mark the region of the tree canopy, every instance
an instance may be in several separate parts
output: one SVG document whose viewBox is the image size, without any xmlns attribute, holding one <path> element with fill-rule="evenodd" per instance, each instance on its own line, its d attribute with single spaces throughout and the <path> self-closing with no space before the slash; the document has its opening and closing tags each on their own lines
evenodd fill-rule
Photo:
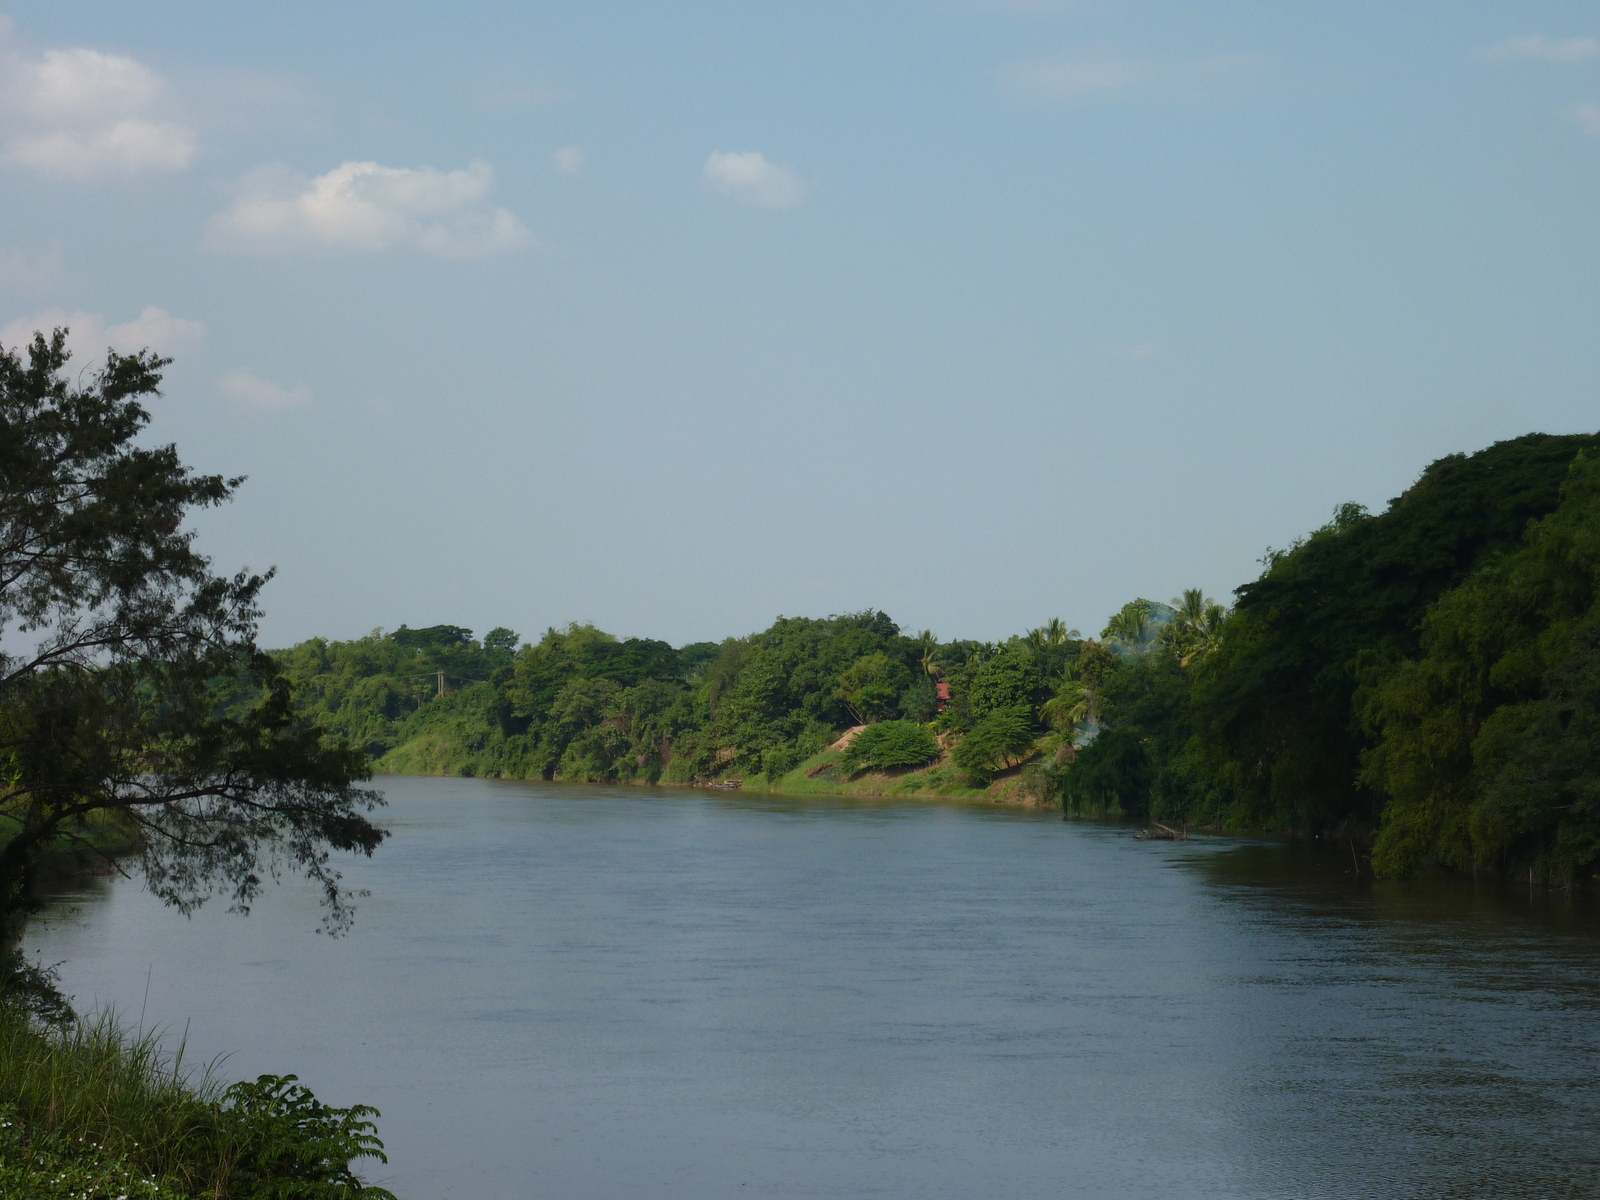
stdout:
<svg viewBox="0 0 1600 1200">
<path fill-rule="evenodd" d="M 64 331 L 36 337 L 23 357 L 0 347 L 0 687 L 0 916 L 10 927 L 29 906 L 39 858 L 55 842 L 86 839 L 97 822 L 118 821 L 138 835 L 147 886 L 185 912 L 220 890 L 246 910 L 269 878 L 288 867 L 321 884 L 329 929 L 349 921 L 349 898 L 331 861 L 332 851 L 371 853 L 385 835 L 364 816 L 382 800 L 355 785 L 370 774 L 364 754 L 331 742 L 296 710 L 289 682 L 255 645 L 258 599 L 268 575 L 216 576 L 183 524 L 189 511 L 225 502 L 242 480 L 195 474 L 182 464 L 174 445 L 143 447 L 136 440 L 151 419 L 140 399 L 156 394 L 165 361 L 146 353 L 109 356 L 85 385 L 68 382 Z"/>
</svg>

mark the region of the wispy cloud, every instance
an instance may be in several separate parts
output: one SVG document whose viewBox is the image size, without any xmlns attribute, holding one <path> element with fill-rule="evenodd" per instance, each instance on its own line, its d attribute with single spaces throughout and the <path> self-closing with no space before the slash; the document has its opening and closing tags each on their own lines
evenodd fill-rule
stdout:
<svg viewBox="0 0 1600 1200">
<path fill-rule="evenodd" d="M 315 250 L 341 250 L 374 253 L 392 250 L 411 250 L 446 258 L 477 258 L 510 253 L 532 245 L 530 233 L 511 212 L 486 203 L 495 176 L 489 164 L 476 161 L 463 170 L 440 171 L 430 167 L 395 168 L 368 161 L 348 161 L 310 181 L 283 168 L 265 168 L 246 178 L 232 207 L 209 220 L 204 243 L 213 250 L 266 254 Z"/>
<path fill-rule="evenodd" d="M 1478 58 L 1489 61 L 1541 61 L 1559 63 L 1573 63 L 1600 57 L 1600 39 L 1593 37 L 1552 38 L 1539 34 L 1531 34 L 1502 42 L 1479 53 Z"/>
<path fill-rule="evenodd" d="M 236 369 L 223 376 L 218 383 L 219 390 L 237 405 L 260 413 L 275 414 L 307 406 L 313 399 L 310 389 L 301 381 L 287 387 L 259 377 L 245 369 Z"/>
<path fill-rule="evenodd" d="M 100 363 L 108 348 L 124 354 L 146 349 L 166 357 L 195 349 L 207 334 L 207 328 L 202 322 L 176 317 L 166 310 L 147 305 L 139 316 L 130 321 L 108 326 L 103 316 L 78 310 L 70 312 L 60 308 L 49 308 L 12 321 L 0 329 L 0 344 L 11 350 L 22 347 L 31 342 L 36 332 L 49 336 L 55 328 L 68 328 L 67 347 L 80 365 Z"/>
<path fill-rule="evenodd" d="M 0 161 L 49 176 L 80 181 L 93 181 L 143 172 L 177 171 L 188 167 L 199 150 L 196 131 L 178 120 L 167 83 L 159 74 L 130 57 L 75 46 L 30 56 L 9 48 L 0 53 L 0 128 Z"/>
<path fill-rule="evenodd" d="M 1091 57 L 1065 57 L 1013 63 L 1000 68 L 1001 80 L 1012 93 L 1022 98 L 1040 100 L 1069 99 L 1126 91 L 1148 82 L 1154 75 L 1149 63 L 1134 60 Z"/>
<path fill-rule="evenodd" d="M 716 190 L 744 203 L 766 208 L 786 208 L 799 204 L 805 196 L 805 186 L 790 168 L 770 161 L 760 152 L 712 152 L 703 167 L 703 178 Z"/>
<path fill-rule="evenodd" d="M 552 164 L 557 171 L 564 174 L 576 176 L 582 173 L 587 163 L 587 159 L 582 150 L 576 147 L 565 147 L 554 152 L 552 159 Z"/>
<path fill-rule="evenodd" d="M 1265 64 L 1257 55 L 1220 56 L 1180 61 L 1163 61 L 1102 54 L 1073 54 L 1021 61 L 1003 65 L 997 73 L 1002 86 L 1016 98 L 1029 101 L 1109 100 L 1167 96 L 1198 99 L 1244 90 L 1256 82 Z"/>
</svg>

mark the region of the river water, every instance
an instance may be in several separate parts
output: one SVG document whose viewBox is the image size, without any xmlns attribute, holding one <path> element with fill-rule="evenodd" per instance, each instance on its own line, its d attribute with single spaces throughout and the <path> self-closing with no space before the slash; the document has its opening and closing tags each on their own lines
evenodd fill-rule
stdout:
<svg viewBox="0 0 1600 1200">
<path fill-rule="evenodd" d="M 1581 900 L 1458 882 L 1375 884 L 1356 875 L 1349 854 L 1230 839 L 1139 843 L 1126 827 L 995 808 L 465 780 L 383 778 L 392 841 L 345 876 L 370 891 L 347 938 L 318 936 L 315 894 L 288 881 L 243 918 L 211 905 L 186 922 L 127 881 L 102 881 L 65 895 L 28 936 L 83 1007 L 112 1003 L 133 1023 L 162 1025 L 233 1078 L 294 1071 L 328 1103 L 375 1103 L 392 1161 L 371 1171 L 406 1200 L 721 1200 L 725 1198 L 1514 1197 L 1600 1196 L 1600 921 Z"/>
</svg>

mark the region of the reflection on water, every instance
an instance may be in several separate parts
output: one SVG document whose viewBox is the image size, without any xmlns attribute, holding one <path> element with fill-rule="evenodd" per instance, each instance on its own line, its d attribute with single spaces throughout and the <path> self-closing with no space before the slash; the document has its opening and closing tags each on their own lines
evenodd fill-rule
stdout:
<svg viewBox="0 0 1600 1200">
<path fill-rule="evenodd" d="M 1135 842 L 1126 829 L 995 809 L 446 780 L 391 779 L 391 844 L 347 875 L 373 892 L 348 939 L 318 938 L 312 891 L 287 885 L 246 920 L 208 909 L 187 923 L 126 882 L 102 882 L 71 895 L 30 937 L 76 993 L 182 1029 L 203 1056 L 232 1050 L 229 1072 L 294 1071 L 331 1102 L 375 1102 L 392 1152 L 391 1186 L 408 1199 L 652 1197 L 1533 1197 L 1598 1195 L 1600 924 L 1588 901 L 1450 881 L 1375 885 L 1335 851 L 1241 841 Z"/>
</svg>

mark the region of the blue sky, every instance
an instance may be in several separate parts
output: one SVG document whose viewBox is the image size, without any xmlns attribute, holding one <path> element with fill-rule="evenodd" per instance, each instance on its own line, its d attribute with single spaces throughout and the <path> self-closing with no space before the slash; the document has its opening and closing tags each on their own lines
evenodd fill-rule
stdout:
<svg viewBox="0 0 1600 1200">
<path fill-rule="evenodd" d="M 1381 507 L 1434 458 L 1526 432 L 1600 429 L 1600 15 L 1579 3 L 1232 4 L 937 0 L 876 4 L 183 4 L 12 4 L 0 60 L 0 342 L 66 318 L 86 356 L 147 343 L 175 357 L 153 429 L 198 468 L 251 477 L 232 505 L 200 522 L 218 568 L 278 566 L 263 633 L 268 644 L 443 622 L 537 632 L 572 619 L 678 643 L 752 631 L 776 617 L 878 608 L 944 636 L 1000 637 L 1058 616 L 1089 632 L 1125 600 L 1200 586 L 1221 597 L 1346 499 Z"/>
</svg>

